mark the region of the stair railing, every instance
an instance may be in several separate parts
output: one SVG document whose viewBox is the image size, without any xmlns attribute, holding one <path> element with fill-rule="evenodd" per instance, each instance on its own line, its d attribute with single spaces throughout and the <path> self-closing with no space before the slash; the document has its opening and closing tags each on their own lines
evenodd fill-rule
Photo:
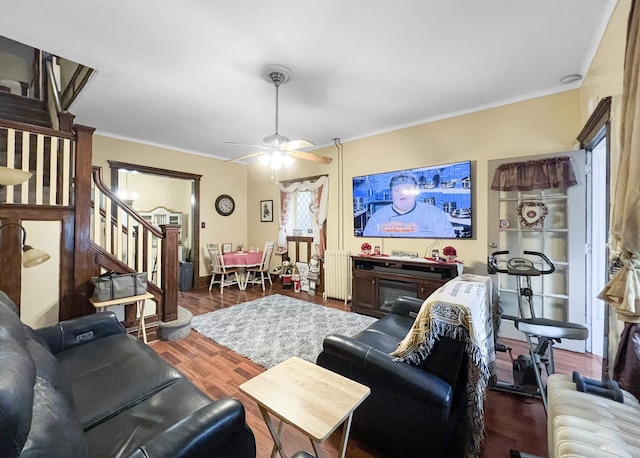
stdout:
<svg viewBox="0 0 640 458">
<path fill-rule="evenodd" d="M 54 128 L 57 124 L 58 129 L 65 132 L 71 132 L 73 128 L 73 123 L 75 116 L 64 110 L 61 98 L 61 93 L 53 68 L 52 57 L 49 55 L 45 62 L 46 75 L 47 79 L 46 94 L 48 95 L 47 100 L 50 112 L 56 116 L 51 118 L 58 122 L 54 122 Z"/>
<path fill-rule="evenodd" d="M 91 137 L 93 129 L 75 125 L 76 133 L 69 133 L 8 120 L 0 119 L 0 165 L 32 172 L 31 178 L 22 184 L 0 188 L 0 203 L 4 217 L 38 219 L 35 215 L 44 215 L 43 220 L 61 220 L 64 236 L 70 238 L 61 247 L 61 263 L 65 266 L 60 279 L 61 320 L 91 312 L 87 300 L 91 295 L 90 276 L 99 274 L 100 269 L 147 272 L 149 277 L 149 292 L 155 295 L 156 316 L 149 316 L 148 322 L 152 327 L 155 320 L 168 321 L 177 319 L 179 225 L 165 225 L 158 229 L 152 226 L 137 213 L 114 195 L 91 166 Z M 126 313 L 127 324 L 136 322 L 135 307 L 128 307 Z M 15 297 L 19 296 L 20 284 L 10 285 L 10 293 Z"/>
<path fill-rule="evenodd" d="M 0 119 L 0 156 L 6 155 L 6 161 L 0 161 L 1 165 L 32 172 L 31 178 L 25 183 L 0 189 L 0 203 L 6 204 L 54 205 L 69 206 L 73 205 L 73 191 L 75 156 L 75 136 L 47 128 Z"/>
<path fill-rule="evenodd" d="M 162 225 L 157 229 L 117 196 L 103 183 L 101 167 L 93 167 L 92 205 L 91 224 L 91 239 L 98 263 L 103 269 L 124 272 L 147 272 L 149 289 L 158 304 L 157 317 L 163 321 L 177 319 L 177 308 L 178 240 L 181 225 Z"/>
</svg>

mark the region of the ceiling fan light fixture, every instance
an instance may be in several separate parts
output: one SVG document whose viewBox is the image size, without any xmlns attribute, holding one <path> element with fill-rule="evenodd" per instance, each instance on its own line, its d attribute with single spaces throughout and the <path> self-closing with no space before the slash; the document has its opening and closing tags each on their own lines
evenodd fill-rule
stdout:
<svg viewBox="0 0 640 458">
<path fill-rule="evenodd" d="M 272 169 L 280 169 L 283 163 L 283 155 L 278 151 L 274 151 L 271 155 L 271 160 L 270 165 Z"/>
<path fill-rule="evenodd" d="M 271 155 L 267 153 L 264 153 L 258 157 L 259 162 L 264 166 L 268 166 L 270 164 L 271 160 Z"/>
<path fill-rule="evenodd" d="M 279 65 L 268 65 L 262 69 L 261 75 L 267 81 L 273 84 L 275 88 L 275 132 L 263 138 L 264 145 L 249 145 L 241 143 L 229 142 L 223 142 L 229 144 L 259 148 L 264 150 L 266 145 L 268 153 L 261 151 L 253 153 L 227 160 L 224 162 L 233 162 L 257 156 L 264 166 L 269 166 L 274 170 L 280 168 L 283 164 L 288 167 L 297 159 L 302 159 L 327 164 L 331 162 L 331 159 L 311 152 L 307 152 L 297 151 L 297 149 L 310 147 L 314 144 L 307 140 L 295 140 L 291 141 L 286 136 L 282 135 L 278 132 L 278 123 L 279 93 L 278 88 L 292 79 L 293 75 L 292 71 L 286 67 Z"/>
</svg>

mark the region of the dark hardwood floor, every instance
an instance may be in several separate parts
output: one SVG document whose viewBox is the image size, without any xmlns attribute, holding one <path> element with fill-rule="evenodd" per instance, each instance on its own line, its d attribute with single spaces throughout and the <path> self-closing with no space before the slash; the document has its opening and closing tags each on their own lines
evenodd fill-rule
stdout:
<svg viewBox="0 0 640 458">
<path fill-rule="evenodd" d="M 190 380 L 215 399 L 225 396 L 230 396 L 240 399 L 246 408 L 248 422 L 256 437 L 258 458 L 270 456 L 272 440 L 255 403 L 242 394 L 238 388 L 240 384 L 264 371 L 262 367 L 197 333 L 193 330 L 187 338 L 176 341 L 158 341 L 150 344 L 162 357 L 186 375 Z M 546 419 L 541 400 L 498 391 L 488 390 L 485 406 L 485 439 L 483 445 L 483 458 L 508 457 L 510 449 L 541 456 L 547 455 Z M 276 284 L 263 293 L 259 286 L 249 286 L 244 293 L 234 287 L 226 288 L 222 296 L 217 288 L 210 292 L 205 289 L 179 294 L 179 304 L 197 315 L 227 307 L 274 293 L 284 294 L 349 312 L 349 304 L 333 299 L 323 300 L 321 294 L 311 296 L 304 292 L 296 294 Z M 556 372 L 569 373 L 576 369 L 586 376 L 600 379 L 601 359 L 597 357 L 559 350 L 555 350 Z M 312 451 L 309 441 L 294 428 L 286 427 L 284 435 L 285 450 L 292 452 L 298 450 Z M 350 438 L 347 453 L 348 458 L 377 457 L 375 453 L 354 438 Z M 510 361 L 506 353 L 497 353 L 499 380 L 512 381 Z M 323 451 L 330 457 L 337 457 L 341 431 L 337 431 L 323 445 Z M 526 344 L 516 341 L 503 342 L 514 348 L 514 355 L 526 353 Z"/>
</svg>

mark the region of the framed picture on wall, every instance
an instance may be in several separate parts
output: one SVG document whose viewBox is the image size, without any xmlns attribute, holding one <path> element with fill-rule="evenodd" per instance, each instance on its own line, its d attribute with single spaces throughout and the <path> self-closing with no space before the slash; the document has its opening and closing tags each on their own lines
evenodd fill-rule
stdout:
<svg viewBox="0 0 640 458">
<path fill-rule="evenodd" d="M 261 222 L 273 222 L 273 200 L 261 200 L 260 203 L 260 218 Z"/>
</svg>

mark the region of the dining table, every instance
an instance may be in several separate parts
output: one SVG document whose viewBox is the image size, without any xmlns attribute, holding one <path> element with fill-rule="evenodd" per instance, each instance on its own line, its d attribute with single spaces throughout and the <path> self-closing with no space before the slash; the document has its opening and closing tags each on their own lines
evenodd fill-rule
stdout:
<svg viewBox="0 0 640 458">
<path fill-rule="evenodd" d="M 247 284 L 247 274 L 246 269 L 250 267 L 256 267 L 261 265 L 263 252 L 259 251 L 231 251 L 223 254 L 224 264 L 226 268 L 237 268 L 238 282 L 238 286 L 240 290 L 245 291 Z"/>
</svg>

